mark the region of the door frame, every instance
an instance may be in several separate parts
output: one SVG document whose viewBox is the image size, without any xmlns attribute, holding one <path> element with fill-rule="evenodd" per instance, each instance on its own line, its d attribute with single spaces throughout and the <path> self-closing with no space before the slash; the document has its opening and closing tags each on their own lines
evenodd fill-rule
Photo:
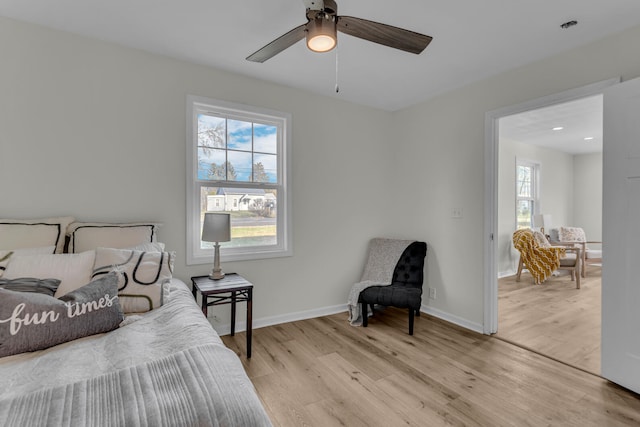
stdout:
<svg viewBox="0 0 640 427">
<path fill-rule="evenodd" d="M 499 119 L 503 117 L 595 95 L 602 94 L 605 88 L 620 83 L 620 76 L 587 85 L 490 111 L 485 114 L 485 140 L 484 155 L 485 159 L 484 176 L 484 191 L 485 195 L 484 210 L 484 234 L 483 238 L 484 256 L 484 290 L 483 333 L 488 335 L 496 333 L 498 329 L 498 292 L 496 251 L 497 247 L 495 238 L 498 228 L 498 189 Z"/>
</svg>

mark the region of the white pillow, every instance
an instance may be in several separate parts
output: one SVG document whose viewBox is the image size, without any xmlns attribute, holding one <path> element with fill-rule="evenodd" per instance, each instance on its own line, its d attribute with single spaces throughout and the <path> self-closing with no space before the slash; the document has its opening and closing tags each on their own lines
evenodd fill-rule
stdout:
<svg viewBox="0 0 640 427">
<path fill-rule="evenodd" d="M 55 250 L 55 246 L 47 246 L 49 247 L 33 248 L 18 249 L 10 250 L 0 250 L 0 277 L 2 276 L 7 266 L 11 260 L 13 256 L 37 254 L 53 254 Z"/>
<path fill-rule="evenodd" d="M 149 243 L 144 243 L 137 245 L 133 247 L 125 248 L 126 249 L 149 252 L 163 252 L 165 249 L 165 243 L 159 242 L 151 242 Z"/>
<path fill-rule="evenodd" d="M 68 253 L 77 253 L 95 249 L 99 247 L 116 248 L 126 248 L 135 246 L 143 243 L 156 242 L 157 238 L 157 229 L 160 224 L 152 223 L 86 223 L 75 222 L 68 227 L 67 234 L 69 237 Z"/>
<path fill-rule="evenodd" d="M 2 278 L 11 279 L 30 277 L 40 279 L 45 279 L 52 278 L 62 280 L 55 294 L 56 299 L 57 298 L 83 286 L 91 281 L 91 275 L 95 257 L 95 251 L 88 251 L 77 254 L 59 254 L 37 255 L 28 255 L 12 256 L 10 261 Z"/>
<path fill-rule="evenodd" d="M 97 248 L 92 279 L 97 278 L 114 270 L 118 270 L 121 274 L 119 279 L 118 288 L 119 301 L 122 306 L 124 313 L 142 313 L 159 307 L 165 303 L 164 297 L 171 280 L 175 258 L 175 252 L 149 252 L 125 249 L 103 248 Z"/>
<path fill-rule="evenodd" d="M 56 247 L 56 253 L 63 253 L 65 242 L 65 235 L 68 225 L 75 219 L 72 217 L 56 217 L 51 218 L 27 220 L 5 219 L 0 219 L 0 249 L 16 249 L 51 246 L 52 245 Z"/>
</svg>

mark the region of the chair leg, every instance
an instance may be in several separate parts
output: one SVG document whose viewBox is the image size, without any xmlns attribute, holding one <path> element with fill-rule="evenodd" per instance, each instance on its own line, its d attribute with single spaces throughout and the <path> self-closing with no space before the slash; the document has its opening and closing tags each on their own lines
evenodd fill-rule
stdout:
<svg viewBox="0 0 640 427">
<path fill-rule="evenodd" d="M 363 302 L 361 303 L 362 321 L 362 326 L 367 328 L 368 324 L 367 304 Z"/>
<path fill-rule="evenodd" d="M 576 289 L 580 289 L 581 285 L 581 275 L 579 271 L 576 274 Z"/>
<path fill-rule="evenodd" d="M 409 335 L 413 335 L 414 325 L 414 310 L 410 308 L 409 311 Z"/>
<path fill-rule="evenodd" d="M 415 315 L 416 317 L 420 317 L 420 310 L 418 309 L 415 310 Z"/>
<path fill-rule="evenodd" d="M 522 255 L 521 257 L 520 255 L 519 259 L 517 273 L 516 277 L 516 281 L 519 282 L 520 280 L 523 267 Z"/>
</svg>

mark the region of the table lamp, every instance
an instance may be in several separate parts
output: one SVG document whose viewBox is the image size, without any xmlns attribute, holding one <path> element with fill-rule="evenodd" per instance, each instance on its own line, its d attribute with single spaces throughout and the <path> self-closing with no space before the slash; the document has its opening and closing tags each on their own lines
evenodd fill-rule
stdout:
<svg viewBox="0 0 640 427">
<path fill-rule="evenodd" d="M 214 262 L 214 266 L 209 277 L 210 279 L 217 280 L 223 279 L 225 275 L 220 268 L 220 255 L 219 251 L 220 247 L 219 242 L 231 241 L 230 230 L 230 214 L 226 213 L 221 213 L 205 212 L 202 234 L 202 241 L 215 242 Z"/>
</svg>

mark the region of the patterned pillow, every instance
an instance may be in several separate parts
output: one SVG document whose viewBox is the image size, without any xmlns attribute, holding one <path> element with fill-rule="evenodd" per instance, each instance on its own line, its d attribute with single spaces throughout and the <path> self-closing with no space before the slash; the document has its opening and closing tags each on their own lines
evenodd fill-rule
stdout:
<svg viewBox="0 0 640 427">
<path fill-rule="evenodd" d="M 573 227 L 560 227 L 559 233 L 559 237 L 561 242 L 586 242 L 586 237 L 583 228 Z"/>
<path fill-rule="evenodd" d="M 66 295 L 60 299 L 37 293 L 29 293 L 0 289 L 0 357 L 39 350 L 87 336 L 110 331 L 117 328 L 124 317 L 117 296 L 117 287 L 118 277 L 115 272 L 94 281 Z"/>
<path fill-rule="evenodd" d="M 28 292 L 45 294 L 53 297 L 61 281 L 56 279 L 19 278 L 11 280 L 7 279 L 0 279 L 0 288 L 20 292 Z"/>
<path fill-rule="evenodd" d="M 165 302 L 165 294 L 167 293 L 172 275 L 175 258 L 175 252 L 149 252 L 134 250 L 107 248 L 97 248 L 92 278 L 96 278 L 115 270 L 121 273 L 118 285 L 118 293 L 122 307 L 125 313 L 139 313 L 146 312 L 159 307 Z"/>
</svg>

